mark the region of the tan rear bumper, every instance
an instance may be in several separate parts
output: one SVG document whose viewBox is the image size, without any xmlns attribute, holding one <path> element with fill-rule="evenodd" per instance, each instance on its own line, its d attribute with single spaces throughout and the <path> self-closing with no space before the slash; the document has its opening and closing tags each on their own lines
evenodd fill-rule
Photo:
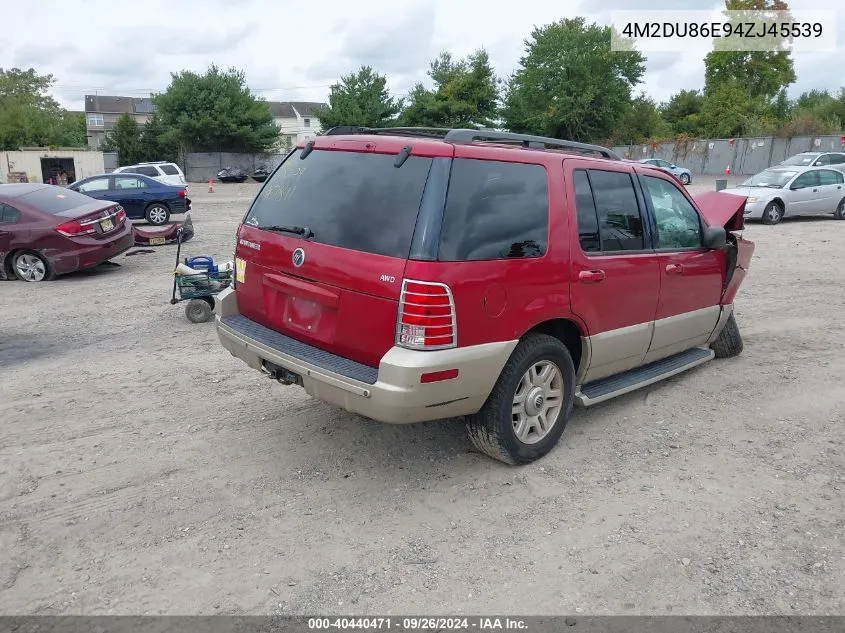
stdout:
<svg viewBox="0 0 845 633">
<path fill-rule="evenodd" d="M 399 424 L 459 416 L 477 412 L 485 402 L 506 362 L 518 341 L 507 341 L 454 349 L 430 351 L 415 351 L 393 346 L 381 359 L 374 383 L 356 379 L 279 349 L 266 341 L 257 339 L 236 325 L 237 320 L 228 317 L 240 317 L 236 293 L 230 288 L 218 294 L 215 308 L 217 332 L 222 345 L 232 354 L 254 369 L 261 370 L 266 362 L 282 367 L 301 376 L 304 389 L 310 395 L 366 417 L 386 423 Z M 425 384 L 419 381 L 423 373 L 458 369 L 458 378 Z"/>
</svg>

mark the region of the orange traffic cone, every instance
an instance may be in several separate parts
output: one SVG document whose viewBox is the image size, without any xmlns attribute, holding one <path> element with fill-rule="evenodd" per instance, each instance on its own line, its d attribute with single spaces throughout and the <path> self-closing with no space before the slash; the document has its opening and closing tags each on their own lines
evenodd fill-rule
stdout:
<svg viewBox="0 0 845 633">
<path fill-rule="evenodd" d="M 731 169 L 730 165 L 728 165 L 725 170 L 725 174 L 726 176 L 730 176 L 731 174 Z"/>
<path fill-rule="evenodd" d="M 213 178 L 211 177 L 209 177 L 208 186 L 208 191 L 209 193 L 213 193 Z"/>
</svg>

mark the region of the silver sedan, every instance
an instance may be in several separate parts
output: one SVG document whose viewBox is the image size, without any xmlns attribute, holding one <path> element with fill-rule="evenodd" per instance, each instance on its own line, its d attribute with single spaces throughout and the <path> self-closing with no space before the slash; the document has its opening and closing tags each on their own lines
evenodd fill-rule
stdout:
<svg viewBox="0 0 845 633">
<path fill-rule="evenodd" d="M 776 166 L 765 170 L 748 179 L 737 188 L 727 189 L 723 192 L 747 197 L 745 212 L 745 219 L 760 219 L 765 224 L 776 224 L 784 218 L 807 215 L 832 214 L 838 219 L 845 219 L 845 173 L 834 169 L 818 167 Z"/>
</svg>

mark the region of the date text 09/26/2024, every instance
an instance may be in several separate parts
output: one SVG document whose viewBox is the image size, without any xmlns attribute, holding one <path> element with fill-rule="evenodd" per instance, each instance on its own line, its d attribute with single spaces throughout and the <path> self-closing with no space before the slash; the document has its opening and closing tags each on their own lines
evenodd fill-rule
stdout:
<svg viewBox="0 0 845 633">
<path fill-rule="evenodd" d="M 323 630 L 374 630 L 423 631 L 464 630 L 490 631 L 495 630 L 517 630 L 528 631 L 524 620 L 518 618 L 498 617 L 400 617 L 329 617 L 325 618 L 308 618 L 308 629 L 316 631 Z"/>
</svg>

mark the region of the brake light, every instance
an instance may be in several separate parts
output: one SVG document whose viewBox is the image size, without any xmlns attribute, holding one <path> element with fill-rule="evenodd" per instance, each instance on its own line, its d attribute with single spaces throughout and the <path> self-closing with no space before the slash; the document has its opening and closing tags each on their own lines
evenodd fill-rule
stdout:
<svg viewBox="0 0 845 633">
<path fill-rule="evenodd" d="M 184 189 L 180 189 L 178 193 L 179 196 L 184 198 L 185 196 L 186 198 L 186 190 Z"/>
<path fill-rule="evenodd" d="M 53 229 L 64 236 L 72 237 L 93 234 L 97 231 L 96 230 L 93 225 L 88 224 L 84 225 L 77 220 L 73 220 L 57 226 Z"/>
<path fill-rule="evenodd" d="M 410 349 L 429 350 L 456 347 L 456 319 L 454 299 L 450 288 L 444 284 L 403 279 L 397 321 L 396 345 Z"/>
<path fill-rule="evenodd" d="M 126 215 L 125 211 L 122 207 L 118 207 L 116 218 L 118 224 L 122 224 L 126 219 Z"/>
</svg>

